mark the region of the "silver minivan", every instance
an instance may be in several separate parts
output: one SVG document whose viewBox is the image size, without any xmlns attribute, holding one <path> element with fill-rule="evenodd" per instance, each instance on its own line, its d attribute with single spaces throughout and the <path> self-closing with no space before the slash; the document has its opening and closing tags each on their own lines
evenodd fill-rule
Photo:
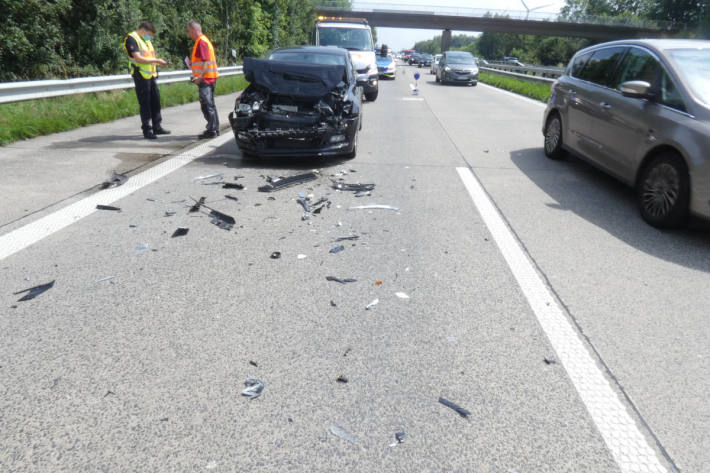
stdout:
<svg viewBox="0 0 710 473">
<path fill-rule="evenodd" d="M 638 203 L 642 217 L 653 226 L 671 228 L 685 225 L 689 214 L 710 219 L 710 41 L 666 39 L 617 41 L 595 45 L 577 52 L 560 78 L 553 84 L 543 120 L 544 148 L 546 155 L 553 159 L 562 158 L 568 150 L 635 188 Z"/>
</svg>

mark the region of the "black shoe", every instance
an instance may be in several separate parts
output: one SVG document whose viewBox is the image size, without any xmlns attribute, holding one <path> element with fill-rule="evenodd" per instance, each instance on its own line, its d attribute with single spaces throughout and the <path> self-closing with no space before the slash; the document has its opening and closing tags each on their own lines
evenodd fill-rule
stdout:
<svg viewBox="0 0 710 473">
<path fill-rule="evenodd" d="M 154 132 L 155 135 L 168 135 L 172 132 L 161 127 L 154 130 Z"/>
<path fill-rule="evenodd" d="M 199 139 L 209 139 L 213 138 L 217 136 L 217 133 L 216 133 L 212 131 L 206 131 L 196 137 Z"/>
<path fill-rule="evenodd" d="M 143 135 L 145 139 L 149 139 L 152 140 L 157 139 L 157 137 L 155 133 L 151 132 L 145 132 Z"/>
</svg>

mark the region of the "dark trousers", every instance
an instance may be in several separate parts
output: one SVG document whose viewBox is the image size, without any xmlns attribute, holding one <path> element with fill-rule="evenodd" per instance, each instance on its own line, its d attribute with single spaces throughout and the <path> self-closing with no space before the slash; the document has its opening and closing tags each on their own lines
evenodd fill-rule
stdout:
<svg viewBox="0 0 710 473">
<path fill-rule="evenodd" d="M 143 134 L 149 133 L 155 129 L 161 128 L 161 120 L 162 122 L 159 90 L 155 78 L 145 79 L 138 74 L 134 74 L 135 91 L 139 103 Z"/>
<path fill-rule="evenodd" d="M 207 121 L 207 125 L 206 128 L 208 132 L 219 132 L 219 122 L 218 115 L 214 99 L 214 91 L 216 82 L 213 84 L 205 84 L 203 83 L 199 85 L 199 99 L 204 117 Z"/>
</svg>

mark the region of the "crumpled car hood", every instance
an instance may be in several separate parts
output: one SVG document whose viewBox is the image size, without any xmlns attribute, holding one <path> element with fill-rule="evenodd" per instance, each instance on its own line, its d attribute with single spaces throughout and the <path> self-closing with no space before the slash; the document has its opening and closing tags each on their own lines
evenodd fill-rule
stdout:
<svg viewBox="0 0 710 473">
<path fill-rule="evenodd" d="M 246 80 L 253 84 L 260 86 L 268 90 L 273 94 L 286 95 L 297 97 L 321 97 L 338 86 L 343 80 L 345 72 L 345 66 L 337 65 L 319 65 L 308 63 L 298 63 L 251 58 L 244 58 L 243 69 Z"/>
</svg>

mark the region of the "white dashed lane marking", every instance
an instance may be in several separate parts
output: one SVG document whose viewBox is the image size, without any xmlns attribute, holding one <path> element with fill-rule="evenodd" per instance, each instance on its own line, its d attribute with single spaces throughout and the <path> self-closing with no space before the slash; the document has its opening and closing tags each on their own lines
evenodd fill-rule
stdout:
<svg viewBox="0 0 710 473">
<path fill-rule="evenodd" d="M 623 473 L 664 473 L 668 471 L 660 462 L 656 453 L 639 429 L 627 410 L 590 354 L 588 350 L 537 272 L 479 182 L 470 169 L 461 166 L 457 171 L 487 227 L 506 261 L 540 324 L 616 462 Z"/>
</svg>

